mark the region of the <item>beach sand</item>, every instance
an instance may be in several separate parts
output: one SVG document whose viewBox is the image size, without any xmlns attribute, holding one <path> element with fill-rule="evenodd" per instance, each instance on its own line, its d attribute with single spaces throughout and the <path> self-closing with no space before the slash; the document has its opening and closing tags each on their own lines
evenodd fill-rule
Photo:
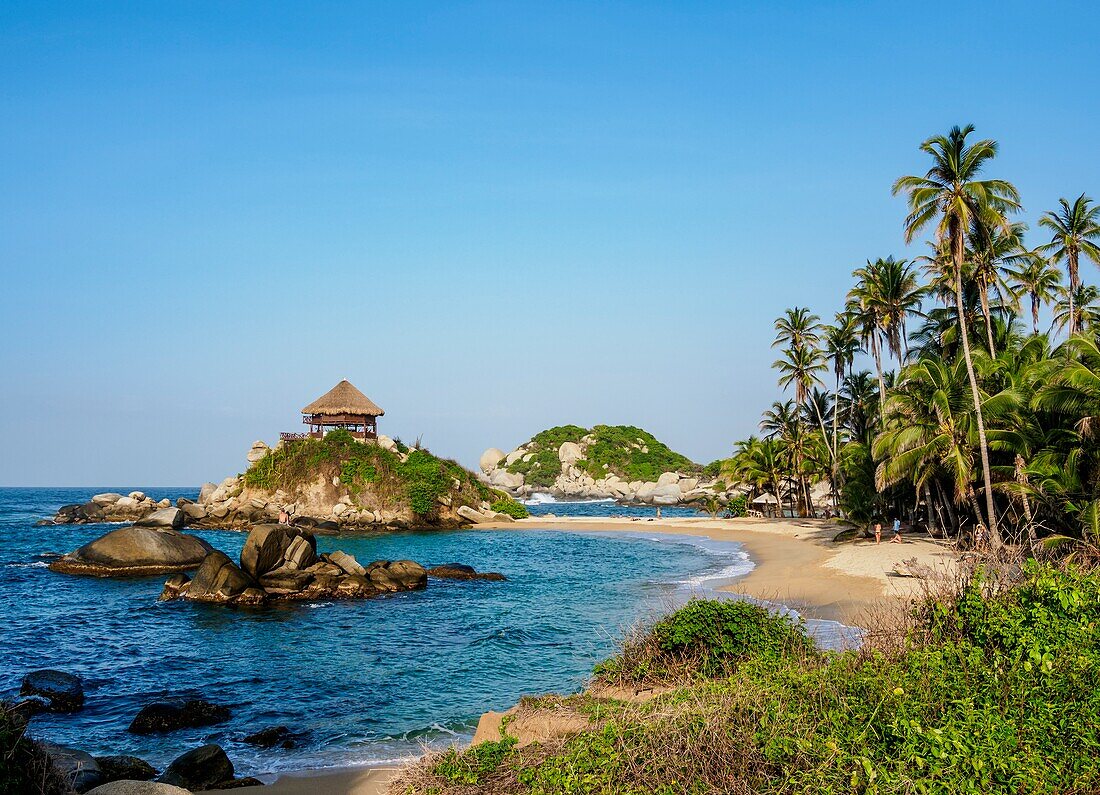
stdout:
<svg viewBox="0 0 1100 795">
<path fill-rule="evenodd" d="M 218 793 L 238 795 L 245 792 L 261 792 L 265 795 L 385 795 L 390 782 L 399 770 L 395 767 L 361 767 L 336 770 L 301 771 L 282 775 L 274 783 L 258 789 L 251 788 L 207 791 L 214 795 Z"/>
<path fill-rule="evenodd" d="M 546 518 L 542 517 L 480 527 L 679 534 L 742 543 L 756 567 L 746 576 L 718 589 L 792 607 L 808 618 L 833 620 L 858 627 L 871 612 L 885 605 L 897 604 L 921 594 L 921 580 L 896 575 L 893 568 L 903 561 L 915 559 L 920 566 L 949 572 L 956 557 L 947 544 L 926 537 L 909 536 L 900 544 L 889 543 L 889 532 L 880 544 L 863 540 L 838 544 L 831 540 L 842 529 L 835 522 L 824 520 L 789 519 L 746 519 L 666 518 L 659 521 L 634 521 L 628 518 Z"/>
<path fill-rule="evenodd" d="M 719 589 L 794 608 L 807 618 L 819 618 L 859 626 L 871 613 L 886 605 L 898 605 L 921 594 L 921 580 L 894 575 L 894 565 L 910 559 L 935 570 L 949 571 L 956 557 L 946 544 L 924 537 L 908 537 L 903 544 L 891 544 L 886 537 L 880 545 L 864 540 L 839 544 L 831 540 L 842 528 L 827 520 L 667 518 L 657 521 L 635 521 L 628 518 L 539 518 L 507 523 L 477 525 L 477 529 L 510 529 L 624 532 L 688 535 L 742 543 L 756 567 L 747 575 Z M 271 795 L 384 795 L 398 768 L 358 768 L 334 771 L 304 771 L 284 775 L 262 790 Z"/>
</svg>

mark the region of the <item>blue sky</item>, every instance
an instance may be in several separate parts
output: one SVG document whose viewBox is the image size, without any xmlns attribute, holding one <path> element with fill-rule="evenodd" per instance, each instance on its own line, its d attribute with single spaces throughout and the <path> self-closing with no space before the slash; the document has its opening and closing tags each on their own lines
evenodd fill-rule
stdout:
<svg viewBox="0 0 1100 795">
<path fill-rule="evenodd" d="M 967 121 L 1002 144 L 994 173 L 1017 183 L 1031 222 L 1062 195 L 1100 194 L 1098 67 L 1092 53 L 1098 13 L 1093 4 L 826 3 L 5 3 L 0 9 L 0 332 L 1 485 L 193 484 L 238 472 L 251 441 L 297 428 L 298 409 L 346 376 L 387 410 L 380 429 L 472 465 L 486 446 L 510 448 L 551 424 L 636 423 L 699 461 L 726 455 L 776 396 L 771 322 L 786 306 L 807 305 L 826 317 L 840 307 L 851 271 L 869 257 L 903 255 L 903 202 L 889 194 L 896 176 L 925 170 L 920 140 Z"/>
</svg>

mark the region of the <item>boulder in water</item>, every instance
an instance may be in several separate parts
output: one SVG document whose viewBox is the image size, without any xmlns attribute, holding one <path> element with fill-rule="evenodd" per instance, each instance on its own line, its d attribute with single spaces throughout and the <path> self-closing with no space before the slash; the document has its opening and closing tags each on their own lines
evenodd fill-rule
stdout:
<svg viewBox="0 0 1100 795">
<path fill-rule="evenodd" d="M 262 748 L 269 748 L 280 747 L 286 749 L 295 748 L 295 735 L 287 726 L 279 725 L 280 726 L 269 727 L 244 737 L 241 742 Z"/>
<path fill-rule="evenodd" d="M 211 789 L 232 782 L 234 775 L 234 766 L 222 748 L 215 744 L 208 744 L 187 752 L 173 760 L 158 781 L 164 783 L 182 787 L 196 791 Z"/>
<path fill-rule="evenodd" d="M 179 508 L 173 507 L 163 507 L 142 518 L 135 522 L 135 526 L 178 529 L 185 523 L 186 516 Z"/>
<path fill-rule="evenodd" d="M 293 557 L 297 561 L 309 561 L 295 567 L 304 568 L 312 564 L 316 557 L 316 542 L 313 535 L 301 529 L 285 524 L 260 524 L 251 529 L 240 554 L 241 568 L 253 578 L 259 578 L 266 573 L 282 566 L 287 559 L 288 552 L 294 547 Z"/>
<path fill-rule="evenodd" d="M 49 568 L 57 572 L 98 576 L 140 576 L 188 570 L 197 567 L 212 548 L 206 543 L 194 536 L 183 534 L 168 528 L 135 526 L 114 530 L 50 564 Z"/>
<path fill-rule="evenodd" d="M 216 550 L 206 555 L 186 590 L 186 597 L 193 600 L 216 602 L 232 602 L 256 585 L 255 581 L 243 571 L 224 553 Z"/>
<path fill-rule="evenodd" d="M 128 728 L 131 733 L 144 734 L 165 733 L 185 728 L 196 728 L 221 723 L 232 717 L 229 708 L 200 699 L 193 699 L 184 701 L 158 702 L 147 705 L 141 709 Z"/>
<path fill-rule="evenodd" d="M 455 563 L 451 563 L 433 567 L 426 572 L 429 576 L 442 579 L 503 581 L 507 579 L 504 575 L 496 572 L 478 572 L 471 566 Z"/>
<path fill-rule="evenodd" d="M 56 670 L 45 669 L 31 672 L 24 676 L 21 684 L 20 695 L 42 697 L 48 701 L 50 712 L 76 712 L 83 708 L 85 698 L 81 680 L 77 676 Z"/>
</svg>

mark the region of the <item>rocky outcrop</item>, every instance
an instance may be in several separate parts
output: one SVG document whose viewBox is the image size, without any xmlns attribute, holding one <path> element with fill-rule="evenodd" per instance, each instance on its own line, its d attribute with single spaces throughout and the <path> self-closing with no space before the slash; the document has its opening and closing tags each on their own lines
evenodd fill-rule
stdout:
<svg viewBox="0 0 1100 795">
<path fill-rule="evenodd" d="M 142 708 L 128 727 L 129 732 L 141 735 L 166 733 L 186 728 L 197 728 L 221 723 L 231 718 L 231 711 L 226 707 L 200 699 L 183 700 L 151 703 Z"/>
<path fill-rule="evenodd" d="M 289 749 L 296 747 L 297 743 L 297 735 L 286 726 L 280 725 L 263 729 L 242 738 L 243 743 L 266 749 L 278 747 Z"/>
<path fill-rule="evenodd" d="M 21 682 L 20 695 L 39 697 L 45 700 L 49 711 L 66 713 L 79 711 L 83 708 L 85 696 L 81 680 L 77 676 L 60 671 L 47 669 L 34 671 L 25 675 Z"/>
<path fill-rule="evenodd" d="M 151 527 L 135 525 L 114 530 L 50 564 L 49 569 L 63 573 L 102 576 L 140 576 L 189 570 L 199 565 L 212 548 L 207 543 L 194 536 L 183 534 L 165 527 Z"/>
<path fill-rule="evenodd" d="M 72 789 L 79 793 L 84 793 L 106 782 L 106 778 L 100 768 L 94 757 L 82 750 L 50 743 L 40 743 L 53 766 L 65 781 L 71 785 Z"/>
<path fill-rule="evenodd" d="M 51 519 L 43 520 L 38 524 L 78 524 L 112 522 L 134 522 L 145 518 L 161 509 L 171 507 L 171 503 L 167 501 L 155 501 L 139 491 L 134 491 L 125 496 L 117 493 L 104 493 L 95 495 L 87 503 L 63 505 Z"/>
<path fill-rule="evenodd" d="M 439 579 L 470 580 L 504 581 L 508 579 L 502 574 L 495 572 L 477 572 L 472 566 L 456 563 L 438 565 L 427 570 L 428 575 Z"/>
<path fill-rule="evenodd" d="M 724 504 L 743 490 L 729 488 L 725 482 L 702 476 L 702 468 L 670 450 L 643 430 L 626 426 L 597 426 L 590 430 L 573 426 L 561 426 L 541 433 L 506 455 L 496 448 L 487 449 L 481 459 L 481 479 L 485 483 L 521 499 L 540 492 L 565 500 L 613 499 L 621 503 L 660 506 L 703 504 L 713 498 Z M 645 473 L 646 479 L 627 476 L 628 472 Z M 469 515 L 468 520 L 477 523 L 477 519 Z"/>
<path fill-rule="evenodd" d="M 272 601 L 365 598 L 389 593 L 422 589 L 427 586 L 427 571 L 417 563 L 406 560 L 373 562 L 364 567 L 352 555 L 339 551 L 317 556 L 315 537 L 290 526 L 266 524 L 254 527 L 241 550 L 240 567 L 221 551 L 212 551 L 204 558 L 192 581 L 179 574 L 166 581 L 160 600 L 182 599 L 220 604 L 257 605 Z"/>
</svg>

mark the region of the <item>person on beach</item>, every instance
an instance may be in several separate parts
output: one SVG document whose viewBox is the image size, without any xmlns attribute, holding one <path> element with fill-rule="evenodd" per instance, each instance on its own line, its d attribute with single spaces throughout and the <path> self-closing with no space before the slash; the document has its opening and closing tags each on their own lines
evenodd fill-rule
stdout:
<svg viewBox="0 0 1100 795">
<path fill-rule="evenodd" d="M 895 518 L 893 524 L 893 537 L 890 543 L 903 543 L 902 536 L 900 519 Z"/>
<path fill-rule="evenodd" d="M 881 543 L 882 526 L 881 522 L 876 522 L 874 526 L 874 533 L 876 545 Z"/>
<path fill-rule="evenodd" d="M 290 517 L 285 509 L 281 509 L 279 515 L 279 524 L 290 524 Z"/>
</svg>

